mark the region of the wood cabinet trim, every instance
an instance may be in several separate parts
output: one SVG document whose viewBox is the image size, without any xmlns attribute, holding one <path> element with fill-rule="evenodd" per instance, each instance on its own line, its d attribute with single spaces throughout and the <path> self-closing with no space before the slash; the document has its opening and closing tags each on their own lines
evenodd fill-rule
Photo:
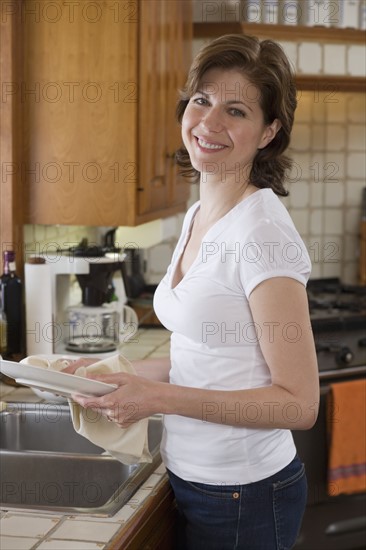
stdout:
<svg viewBox="0 0 366 550">
<path fill-rule="evenodd" d="M 320 93 L 323 92 L 333 94 L 340 92 L 366 92 L 366 79 L 362 77 L 323 75 L 307 75 L 297 74 L 296 79 L 297 89 L 305 91 L 316 91 Z"/>
<path fill-rule="evenodd" d="M 279 40 L 325 42 L 355 44 L 365 44 L 366 34 L 363 30 L 348 28 L 342 28 L 315 26 L 311 27 L 299 25 L 288 25 L 232 22 L 221 22 L 203 23 L 197 22 L 193 24 L 193 34 L 194 38 L 213 38 L 225 34 L 233 33 L 238 34 L 244 33 L 259 36 L 265 38 L 271 38 Z"/>
<path fill-rule="evenodd" d="M 0 80 L 2 84 L 2 94 L 6 92 L 6 96 L 2 96 L 0 104 L 0 171 L 1 175 L 0 188 L 0 220 L 1 252 L 6 249 L 14 249 L 16 253 L 18 275 L 22 275 L 23 265 L 23 230 L 22 225 L 24 217 L 24 192 L 20 166 L 20 154 L 22 146 L 22 135 L 21 102 L 19 96 L 19 89 L 17 85 L 22 65 L 22 50 L 18 32 L 19 17 L 14 14 L 6 14 L 0 20 Z M 0 272 L 2 272 L 2 254 L 0 254 Z"/>
<path fill-rule="evenodd" d="M 150 528 L 148 524 L 151 522 L 158 510 L 160 515 L 167 515 L 169 512 L 174 514 L 176 507 L 172 490 L 166 474 L 160 483 L 156 487 L 151 494 L 142 505 L 141 507 L 126 525 L 125 528 L 121 529 L 107 546 L 105 550 L 140 550 L 144 547 L 140 546 L 146 539 L 146 535 Z"/>
</svg>

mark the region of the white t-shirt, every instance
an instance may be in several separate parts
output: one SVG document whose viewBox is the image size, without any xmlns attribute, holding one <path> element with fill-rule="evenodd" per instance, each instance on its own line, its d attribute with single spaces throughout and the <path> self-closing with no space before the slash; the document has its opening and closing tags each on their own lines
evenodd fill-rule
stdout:
<svg viewBox="0 0 366 550">
<path fill-rule="evenodd" d="M 200 252 L 182 280 L 172 289 L 173 274 L 188 239 L 192 220 L 199 207 L 198 201 L 186 213 L 181 235 L 166 274 L 155 292 L 154 308 L 162 324 L 171 332 L 171 360 L 170 383 L 190 387 L 223 390 L 247 389 L 271 385 L 271 375 L 259 345 L 261 331 L 272 330 L 274 338 L 278 328 L 270 322 L 264 327 L 255 326 L 248 303 L 249 294 L 260 282 L 273 277 L 291 277 L 305 285 L 310 274 L 311 264 L 306 248 L 286 209 L 270 188 L 257 191 L 238 204 L 210 228 L 202 241 Z M 260 480 L 274 474 L 291 462 L 296 452 L 291 432 L 283 429 L 256 429 L 256 421 L 262 413 L 257 403 L 238 402 L 233 410 L 227 410 L 225 403 L 206 402 L 202 404 L 202 421 L 172 414 L 165 416 L 161 452 L 165 466 L 182 479 L 205 483 L 245 484 Z M 253 422 L 253 427 L 246 428 L 209 422 L 210 414 L 217 411 L 239 423 L 240 415 Z M 296 326 L 280 327 L 280 334 L 290 339 L 296 339 Z"/>
</svg>

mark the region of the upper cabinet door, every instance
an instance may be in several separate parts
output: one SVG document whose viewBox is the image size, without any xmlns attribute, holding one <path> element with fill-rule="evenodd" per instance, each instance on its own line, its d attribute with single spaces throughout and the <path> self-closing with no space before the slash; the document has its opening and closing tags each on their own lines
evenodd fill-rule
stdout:
<svg viewBox="0 0 366 550">
<path fill-rule="evenodd" d="M 140 48 L 139 59 L 139 157 L 141 161 L 139 165 L 138 210 L 140 216 L 185 204 L 189 194 L 189 184 L 180 177 L 174 161 L 174 153 L 181 145 L 181 136 L 180 127 L 175 118 L 176 105 L 179 95 L 179 89 L 184 85 L 191 60 L 192 40 L 191 3 L 178 0 L 161 1 L 157 0 L 143 0 L 140 21 L 139 44 Z"/>
<path fill-rule="evenodd" d="M 44 224 L 90 225 L 133 225 L 184 210 L 189 190 L 188 182 L 177 195 L 174 190 L 177 176 L 170 166 L 172 146 L 179 143 L 179 128 L 174 125 L 176 89 L 185 78 L 190 59 L 192 25 L 180 5 L 190 6 L 190 0 L 151 0 L 125 1 L 99 0 L 89 3 L 66 3 L 61 0 L 49 3 L 46 12 L 39 1 L 25 0 L 26 12 L 19 29 L 23 46 L 23 67 L 19 69 L 19 89 L 22 94 L 19 105 L 23 121 L 22 178 L 26 193 L 26 222 Z M 176 60 L 180 65 L 178 70 L 172 57 L 171 48 L 178 48 Z"/>
<path fill-rule="evenodd" d="M 23 165 L 25 182 L 28 192 L 28 222 L 44 224 L 108 225 L 131 222 L 135 198 L 131 178 L 136 182 L 137 159 L 136 149 L 137 94 L 137 47 L 138 15 L 113 12 L 111 2 L 95 2 L 85 11 L 79 2 L 72 11 L 66 10 L 66 3 L 59 1 L 59 17 L 53 23 L 54 13 L 41 11 L 38 17 L 30 15 L 31 9 L 40 10 L 42 3 L 27 0 L 26 9 L 29 14 L 22 25 L 24 49 L 24 68 L 22 105 L 24 137 Z"/>
</svg>

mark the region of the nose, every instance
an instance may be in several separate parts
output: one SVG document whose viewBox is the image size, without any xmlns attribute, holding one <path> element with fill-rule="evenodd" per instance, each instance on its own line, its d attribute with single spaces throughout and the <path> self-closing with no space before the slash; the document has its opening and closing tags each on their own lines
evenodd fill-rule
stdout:
<svg viewBox="0 0 366 550">
<path fill-rule="evenodd" d="M 207 109 L 201 121 L 201 125 L 208 131 L 217 132 L 221 131 L 223 128 L 223 115 L 219 107 L 211 107 Z"/>
</svg>

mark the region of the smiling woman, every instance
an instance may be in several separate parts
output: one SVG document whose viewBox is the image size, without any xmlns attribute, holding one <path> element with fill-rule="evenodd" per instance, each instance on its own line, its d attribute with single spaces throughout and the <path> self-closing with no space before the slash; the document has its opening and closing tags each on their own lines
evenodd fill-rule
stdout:
<svg viewBox="0 0 366 550">
<path fill-rule="evenodd" d="M 187 212 L 180 237 L 170 265 L 154 296 L 154 308 L 162 324 L 172 332 L 170 359 L 144 360 L 134 364 L 137 376 L 127 374 L 104 377 L 102 381 L 119 385 L 115 391 L 93 402 L 103 409 L 118 410 L 110 419 L 123 427 L 123 411 L 132 401 L 135 405 L 135 421 L 157 412 L 164 414 L 164 432 L 161 449 L 182 519 L 183 528 L 176 547 L 191 550 L 289 550 L 295 543 L 306 504 L 307 485 L 304 467 L 297 453 L 291 431 L 311 429 L 317 417 L 319 394 L 318 372 L 305 288 L 311 269 L 309 255 L 287 211 L 276 195 L 286 195 L 284 180 L 291 162 L 283 154 L 289 142 L 296 104 L 296 92 L 289 64 L 281 48 L 273 42 L 240 35 L 230 35 L 216 39 L 202 50 L 194 61 L 177 110 L 184 146 L 177 157 L 184 171 L 200 180 L 200 199 Z M 81 405 L 90 406 L 88 401 L 80 399 Z"/>
<path fill-rule="evenodd" d="M 212 177 L 217 178 L 217 168 L 223 183 L 231 179 L 247 187 L 254 158 L 258 150 L 262 149 L 272 141 L 281 125 L 277 117 L 269 124 L 265 124 L 262 110 L 259 102 L 260 92 L 255 88 L 253 96 L 253 84 L 236 69 L 228 70 L 214 68 L 208 70 L 201 80 L 199 88 L 189 101 L 182 120 L 182 137 L 192 165 L 197 172 L 206 174 L 206 178 Z"/>
<path fill-rule="evenodd" d="M 250 175 L 251 181 L 261 188 L 270 186 L 278 195 L 287 195 L 282 183 L 286 172 L 291 167 L 291 162 L 283 153 L 289 144 L 296 106 L 296 90 L 293 75 L 287 59 L 281 47 L 270 39 L 260 42 L 254 37 L 242 35 L 226 35 L 215 41 L 199 52 L 192 64 L 185 88 L 181 91 L 181 99 L 177 107 L 177 118 L 181 123 L 187 106 L 200 90 L 211 96 L 214 92 L 226 103 L 239 107 L 235 101 L 239 100 L 245 107 L 244 115 L 254 106 L 260 107 L 264 125 L 270 125 L 277 119 L 280 123 L 272 140 L 266 148 L 260 148 L 255 156 Z M 207 73 L 213 69 L 224 69 L 230 73 L 234 70 L 240 73 L 244 81 L 236 80 L 230 82 L 224 81 L 220 83 L 207 82 Z M 177 159 L 185 174 L 199 181 L 199 172 L 192 165 L 187 149 L 183 147 L 177 152 Z M 206 90 L 201 88 L 206 80 Z"/>
</svg>

